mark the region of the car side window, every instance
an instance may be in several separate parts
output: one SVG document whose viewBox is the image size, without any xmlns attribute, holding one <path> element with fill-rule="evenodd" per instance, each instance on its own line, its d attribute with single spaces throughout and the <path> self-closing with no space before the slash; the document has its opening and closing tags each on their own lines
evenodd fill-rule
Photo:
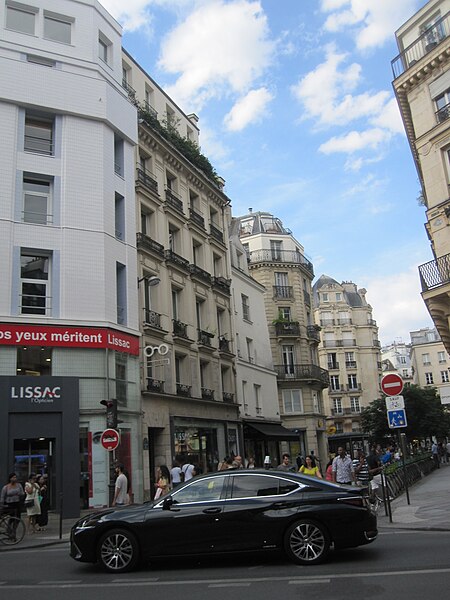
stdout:
<svg viewBox="0 0 450 600">
<path fill-rule="evenodd" d="M 180 490 L 176 490 L 171 494 L 174 502 L 179 504 L 184 503 L 200 502 L 209 501 L 220 500 L 222 493 L 226 476 L 221 477 L 216 477 L 212 479 L 207 479 L 194 481 L 188 486 Z"/>
<path fill-rule="evenodd" d="M 234 476 L 233 481 L 231 497 L 234 498 L 261 497 L 279 494 L 279 479 L 275 477 L 268 477 L 261 475 L 242 475 L 240 476 Z"/>
</svg>

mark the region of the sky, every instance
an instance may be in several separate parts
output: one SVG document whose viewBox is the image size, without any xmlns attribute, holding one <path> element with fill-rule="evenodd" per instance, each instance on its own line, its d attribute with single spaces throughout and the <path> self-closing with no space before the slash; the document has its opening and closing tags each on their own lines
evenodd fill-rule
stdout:
<svg viewBox="0 0 450 600">
<path fill-rule="evenodd" d="M 391 61 L 398 53 L 394 35 L 397 28 L 427 2 L 420 0 L 130 0 L 100 0 L 124 28 L 122 45 L 187 114 L 194 112 L 199 116 L 201 150 L 226 182 L 225 192 L 231 198 L 233 216 L 246 215 L 250 207 L 255 211 L 267 211 L 280 218 L 304 247 L 305 255 L 312 260 L 316 277 L 326 274 L 338 281 L 352 281 L 360 288 L 366 289 L 382 345 L 398 341 L 410 342 L 409 331 L 434 326 L 421 298 L 418 266 L 433 259 L 425 229 L 425 209 L 419 203 L 420 186 L 392 88 Z"/>
</svg>

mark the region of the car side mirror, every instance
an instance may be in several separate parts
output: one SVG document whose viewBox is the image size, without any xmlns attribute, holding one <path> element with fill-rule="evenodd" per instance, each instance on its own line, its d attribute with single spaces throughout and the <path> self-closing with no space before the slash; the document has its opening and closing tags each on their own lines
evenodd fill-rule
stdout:
<svg viewBox="0 0 450 600">
<path fill-rule="evenodd" d="M 170 510 L 170 509 L 174 502 L 171 496 L 169 496 L 165 498 L 162 505 L 162 509 L 165 510 Z"/>
</svg>

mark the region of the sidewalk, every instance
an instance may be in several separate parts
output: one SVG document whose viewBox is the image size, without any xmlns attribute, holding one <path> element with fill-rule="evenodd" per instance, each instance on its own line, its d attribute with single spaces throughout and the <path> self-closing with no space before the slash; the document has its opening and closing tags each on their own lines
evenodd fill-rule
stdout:
<svg viewBox="0 0 450 600">
<path fill-rule="evenodd" d="M 450 463 L 443 465 L 409 489 L 410 505 L 408 505 L 405 493 L 391 502 L 392 518 L 391 524 L 383 506 L 380 507 L 378 515 L 378 526 L 380 530 L 398 529 L 450 531 L 450 504 L 448 500 L 450 495 Z M 0 552 L 42 547 L 57 544 L 64 544 L 68 545 L 71 527 L 79 519 L 64 519 L 62 523 L 62 537 L 60 538 L 60 526 L 59 515 L 55 513 L 49 513 L 49 521 L 45 531 L 32 534 L 27 533 L 21 543 L 15 546 L 6 546 L 0 545 Z M 94 511 L 85 510 L 80 516 Z"/>
</svg>

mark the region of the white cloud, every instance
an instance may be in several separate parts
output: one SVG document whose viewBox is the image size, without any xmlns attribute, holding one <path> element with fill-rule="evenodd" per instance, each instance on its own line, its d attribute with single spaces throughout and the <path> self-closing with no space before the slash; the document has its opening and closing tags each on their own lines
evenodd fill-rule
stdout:
<svg viewBox="0 0 450 600">
<path fill-rule="evenodd" d="M 366 92 L 359 94 L 351 95 L 361 81 L 361 66 L 355 62 L 346 67 L 342 64 L 348 59 L 348 54 L 337 52 L 334 44 L 326 47 L 326 60 L 302 78 L 292 89 L 294 96 L 303 103 L 306 112 L 305 117 L 313 118 L 317 120 L 318 125 L 324 126 L 337 125 L 341 126 L 362 118 L 376 117 L 382 113 L 391 96 L 390 92 L 384 91 L 373 93 Z"/>
<path fill-rule="evenodd" d="M 387 104 L 386 103 L 381 112 L 373 117 L 369 120 L 372 125 L 386 129 L 393 133 L 405 135 L 405 132 L 398 105 L 395 98 L 391 98 Z"/>
<path fill-rule="evenodd" d="M 168 73 L 175 74 L 179 76 L 174 85 L 166 88 L 167 92 L 182 105 L 188 105 L 198 111 L 206 101 L 212 98 L 219 98 L 235 93 L 240 94 L 245 93 L 272 62 L 277 43 L 271 40 L 266 16 L 259 1 L 239 0 L 229 3 L 222 0 L 209 0 L 198 7 L 181 23 L 170 32 L 162 44 L 159 66 Z"/>
<path fill-rule="evenodd" d="M 402 272 L 367 280 L 364 284 L 368 291 L 367 298 L 373 309 L 373 316 L 379 327 L 379 336 L 383 344 L 388 344 L 400 337 L 404 341 L 409 341 L 409 332 L 422 327 L 433 326 L 429 315 L 420 294 L 419 273 L 415 265 Z"/>
<path fill-rule="evenodd" d="M 378 150 L 384 144 L 388 143 L 391 138 L 391 132 L 379 128 L 375 128 L 362 131 L 352 131 L 339 137 L 333 137 L 319 147 L 319 151 L 325 154 L 339 153 L 351 153 L 366 150 Z"/>
<path fill-rule="evenodd" d="M 146 29 L 150 34 L 153 20 L 151 13 L 151 8 L 155 6 L 160 6 L 167 10 L 177 10 L 183 7 L 192 6 L 192 0 L 125 0 L 101 0 L 101 3 L 110 14 L 123 26 L 125 31 L 135 31 L 139 29 Z"/>
<path fill-rule="evenodd" d="M 346 171 L 352 171 L 356 172 L 361 170 L 364 166 L 373 164 L 379 162 L 384 158 L 383 154 L 380 154 L 374 157 L 364 158 L 360 156 L 356 158 L 352 153 L 345 162 L 344 169 Z"/>
<path fill-rule="evenodd" d="M 259 122 L 267 115 L 267 105 L 273 100 L 274 96 L 267 88 L 263 87 L 256 90 L 252 90 L 245 96 L 237 101 L 228 114 L 224 117 L 224 124 L 229 131 L 240 131 L 248 125 L 252 123 Z"/>
<path fill-rule="evenodd" d="M 322 12 L 330 13 L 325 23 L 325 29 L 332 32 L 342 31 L 354 27 L 354 31 L 357 47 L 362 50 L 383 45 L 387 40 L 392 39 L 393 32 L 415 12 L 419 4 L 418 0 L 323 0 L 321 7 Z"/>
</svg>

